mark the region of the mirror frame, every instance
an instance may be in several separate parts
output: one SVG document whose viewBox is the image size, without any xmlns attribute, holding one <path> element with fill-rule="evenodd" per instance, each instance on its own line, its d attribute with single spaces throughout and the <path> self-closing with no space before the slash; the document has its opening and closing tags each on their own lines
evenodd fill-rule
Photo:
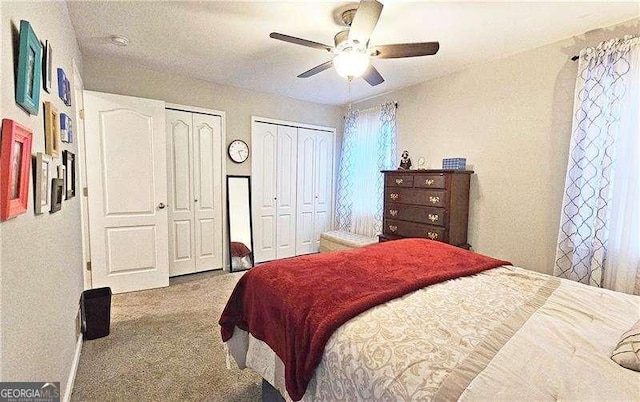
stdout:
<svg viewBox="0 0 640 402">
<path fill-rule="evenodd" d="M 255 267 L 255 259 L 253 235 L 253 222 L 252 215 L 253 215 L 251 198 L 252 200 L 251 187 L 251 175 L 226 175 L 226 205 L 227 235 L 229 266 L 229 272 L 237 272 L 246 271 L 254 267 Z M 247 178 L 248 192 L 249 214 L 249 221 L 251 236 L 250 234 L 251 242 L 251 268 L 245 269 L 233 270 L 231 251 L 231 236 L 230 207 L 229 184 L 229 178 Z"/>
</svg>

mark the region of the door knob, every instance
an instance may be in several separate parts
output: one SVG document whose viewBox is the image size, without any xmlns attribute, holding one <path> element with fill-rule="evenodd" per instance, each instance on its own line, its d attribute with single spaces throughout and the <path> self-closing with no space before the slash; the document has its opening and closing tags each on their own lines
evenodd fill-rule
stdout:
<svg viewBox="0 0 640 402">
<path fill-rule="evenodd" d="M 194 199 L 194 202 L 198 202 L 198 199 Z"/>
<path fill-rule="evenodd" d="M 163 209 L 167 206 L 165 204 L 161 202 L 161 203 L 158 204 L 158 209 Z"/>
</svg>

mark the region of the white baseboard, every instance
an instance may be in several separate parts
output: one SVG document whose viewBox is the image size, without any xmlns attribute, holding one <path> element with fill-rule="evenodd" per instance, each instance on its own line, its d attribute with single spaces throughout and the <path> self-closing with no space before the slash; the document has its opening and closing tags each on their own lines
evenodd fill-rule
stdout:
<svg viewBox="0 0 640 402">
<path fill-rule="evenodd" d="M 72 393 L 78 367 L 82 348 L 83 339 L 82 334 L 79 334 L 76 344 L 75 353 L 70 370 L 63 398 L 61 399 L 65 402 L 69 402 L 71 398 Z"/>
</svg>

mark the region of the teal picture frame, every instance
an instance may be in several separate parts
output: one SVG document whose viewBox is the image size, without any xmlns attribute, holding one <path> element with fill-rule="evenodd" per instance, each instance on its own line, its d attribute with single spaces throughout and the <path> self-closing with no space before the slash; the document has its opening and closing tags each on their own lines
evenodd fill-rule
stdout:
<svg viewBox="0 0 640 402">
<path fill-rule="evenodd" d="M 16 101 L 25 111 L 36 116 L 39 112 L 40 94 L 42 75 L 42 46 L 40 42 L 28 21 L 21 20 L 20 25 L 18 63 L 16 93 Z"/>
</svg>

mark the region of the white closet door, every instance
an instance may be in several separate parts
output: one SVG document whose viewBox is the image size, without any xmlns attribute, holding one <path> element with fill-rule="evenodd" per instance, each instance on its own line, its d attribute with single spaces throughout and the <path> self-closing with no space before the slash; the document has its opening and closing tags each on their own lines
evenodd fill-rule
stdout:
<svg viewBox="0 0 640 402">
<path fill-rule="evenodd" d="M 170 272 L 171 276 L 195 272 L 194 245 L 194 238 L 193 183 L 193 133 L 192 114 L 187 112 L 171 110 L 166 110 L 166 120 L 169 161 L 169 178 L 168 182 L 169 192 L 169 246 Z"/>
<path fill-rule="evenodd" d="M 297 216 L 296 239 L 296 254 L 299 255 L 312 253 L 318 251 L 316 247 L 314 223 L 317 181 L 314 176 L 317 169 L 318 162 L 317 153 L 317 144 L 318 138 L 316 130 L 298 128 L 297 178 Z"/>
<path fill-rule="evenodd" d="M 334 157 L 334 149 L 335 137 L 333 133 L 319 132 L 316 135 L 314 188 L 315 196 L 314 215 L 313 252 L 319 252 L 321 233 L 331 230 L 332 226 L 333 175 Z"/>
<path fill-rule="evenodd" d="M 276 206 L 277 219 L 276 238 L 276 259 L 284 258 L 296 255 L 296 207 L 297 199 L 296 192 L 297 182 L 296 178 L 297 152 L 297 127 L 277 126 L 277 155 L 276 162 L 277 168 L 276 191 L 277 195 Z"/>
<path fill-rule="evenodd" d="M 221 117 L 193 113 L 193 140 L 194 148 L 193 170 L 194 216 L 195 268 L 196 272 L 222 268 L 222 193 L 221 162 L 222 158 L 221 137 Z"/>
<path fill-rule="evenodd" d="M 262 262 L 276 259 L 276 169 L 278 126 L 271 124 L 254 122 L 252 128 L 252 147 L 254 151 L 252 155 L 252 195 L 254 251 L 255 262 Z"/>
<path fill-rule="evenodd" d="M 109 286 L 116 293 L 168 286 L 169 280 L 167 237 L 167 170 L 164 102 L 116 95 L 85 91 L 84 96 L 85 113 L 87 177 L 91 251 L 92 261 L 92 283 L 94 287 Z"/>
</svg>

